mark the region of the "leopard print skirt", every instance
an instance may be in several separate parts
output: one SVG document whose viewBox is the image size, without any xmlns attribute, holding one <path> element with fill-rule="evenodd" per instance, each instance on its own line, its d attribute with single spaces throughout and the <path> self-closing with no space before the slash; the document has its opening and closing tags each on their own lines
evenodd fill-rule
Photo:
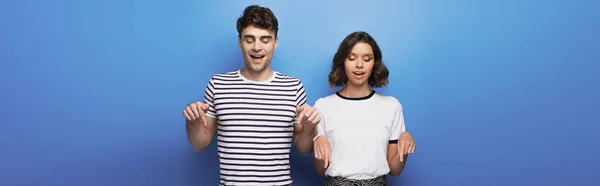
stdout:
<svg viewBox="0 0 600 186">
<path fill-rule="evenodd" d="M 372 179 L 357 180 L 353 179 L 349 179 L 341 177 L 332 177 L 328 176 L 325 181 L 323 185 L 324 186 L 388 186 L 387 176 L 383 175 Z"/>
</svg>

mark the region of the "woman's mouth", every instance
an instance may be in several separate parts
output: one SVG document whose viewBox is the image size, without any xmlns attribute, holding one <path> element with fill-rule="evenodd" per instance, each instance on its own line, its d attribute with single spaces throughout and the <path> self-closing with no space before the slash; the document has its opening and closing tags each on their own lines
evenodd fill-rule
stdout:
<svg viewBox="0 0 600 186">
<path fill-rule="evenodd" d="M 365 73 L 366 72 L 358 71 L 353 71 L 353 74 L 356 79 L 362 79 L 364 77 Z"/>
</svg>

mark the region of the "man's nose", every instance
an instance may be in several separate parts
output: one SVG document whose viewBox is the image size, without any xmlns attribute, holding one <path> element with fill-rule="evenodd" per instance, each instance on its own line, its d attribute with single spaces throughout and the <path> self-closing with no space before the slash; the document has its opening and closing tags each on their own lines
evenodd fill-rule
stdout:
<svg viewBox="0 0 600 186">
<path fill-rule="evenodd" d="M 256 40 L 252 45 L 251 49 L 254 51 L 259 51 L 262 49 L 262 45 L 261 47 L 260 42 L 256 42 Z"/>
</svg>

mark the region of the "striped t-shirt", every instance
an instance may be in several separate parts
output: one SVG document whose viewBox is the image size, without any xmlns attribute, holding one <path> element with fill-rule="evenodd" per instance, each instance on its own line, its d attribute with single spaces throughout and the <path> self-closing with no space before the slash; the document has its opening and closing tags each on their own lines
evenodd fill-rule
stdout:
<svg viewBox="0 0 600 186">
<path fill-rule="evenodd" d="M 295 123 L 296 107 L 306 103 L 306 97 L 304 87 L 299 79 L 275 72 L 271 78 L 265 81 L 259 82 L 246 79 L 237 71 L 214 75 L 210 80 L 207 86 L 204 97 L 205 101 L 209 106 L 206 116 L 218 119 L 217 146 L 220 163 L 220 185 L 290 185 L 291 183 L 289 159 L 293 136 L 293 123 Z"/>
</svg>

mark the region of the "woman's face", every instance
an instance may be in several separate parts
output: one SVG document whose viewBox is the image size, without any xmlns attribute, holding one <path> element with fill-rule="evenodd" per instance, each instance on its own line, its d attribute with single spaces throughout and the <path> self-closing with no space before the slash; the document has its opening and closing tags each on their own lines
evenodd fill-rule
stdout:
<svg viewBox="0 0 600 186">
<path fill-rule="evenodd" d="M 360 42 L 355 44 L 350 53 L 345 60 L 344 65 L 346 77 L 348 78 L 347 85 L 358 86 L 368 86 L 368 80 L 370 76 L 375 62 L 372 48 L 368 43 Z"/>
</svg>

